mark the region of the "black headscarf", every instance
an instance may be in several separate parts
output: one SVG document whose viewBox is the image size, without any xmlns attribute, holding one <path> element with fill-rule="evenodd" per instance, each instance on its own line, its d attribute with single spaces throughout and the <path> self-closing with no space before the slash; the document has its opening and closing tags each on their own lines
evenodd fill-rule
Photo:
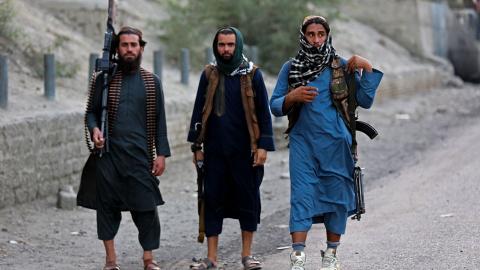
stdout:
<svg viewBox="0 0 480 270">
<path fill-rule="evenodd" d="M 216 63 L 218 70 L 224 74 L 230 74 L 242 65 L 245 61 L 243 54 L 243 37 L 241 33 L 237 28 L 233 27 L 226 27 L 228 28 L 223 28 L 217 31 L 213 43 L 213 49 L 214 55 L 216 59 Z M 223 29 L 229 29 L 233 31 L 235 35 L 236 39 L 235 50 L 231 59 L 227 61 L 223 60 L 223 59 L 220 55 L 217 50 L 218 36 Z"/>
</svg>

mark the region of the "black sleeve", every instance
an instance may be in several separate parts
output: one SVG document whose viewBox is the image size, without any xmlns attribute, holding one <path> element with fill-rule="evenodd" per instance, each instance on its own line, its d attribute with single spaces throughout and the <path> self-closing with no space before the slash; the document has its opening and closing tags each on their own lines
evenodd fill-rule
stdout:
<svg viewBox="0 0 480 270">
<path fill-rule="evenodd" d="M 254 73 L 252 85 L 254 89 L 256 97 L 255 98 L 255 104 L 256 112 L 258 120 L 260 132 L 260 136 L 257 147 L 269 151 L 275 151 L 274 143 L 272 125 L 271 116 L 269 108 L 268 94 L 266 89 L 261 71 L 258 69 Z"/>
<path fill-rule="evenodd" d="M 199 134 L 199 130 L 196 130 L 196 125 L 198 128 L 202 121 L 202 117 L 203 107 L 205 102 L 206 96 L 206 90 L 208 85 L 208 81 L 206 77 L 205 72 L 202 72 L 199 83 L 193 110 L 187 140 L 188 141 L 194 143 L 197 138 Z"/>
<path fill-rule="evenodd" d="M 156 98 L 157 102 L 156 111 L 156 116 L 157 126 L 155 142 L 156 152 L 157 156 L 163 156 L 168 157 L 171 155 L 170 150 L 167 134 L 167 130 L 165 108 L 165 102 L 164 98 L 163 87 L 160 79 L 155 75 L 154 76 L 155 83 L 156 89 Z"/>
<path fill-rule="evenodd" d="M 101 103 L 102 87 L 103 77 L 101 74 L 97 74 L 94 78 L 92 75 L 92 80 L 95 80 L 93 87 L 91 81 L 90 83 L 91 87 L 90 87 L 88 95 L 89 95 L 86 108 L 86 122 L 88 130 L 92 135 L 92 130 L 96 127 L 100 128 L 101 108 Z"/>
</svg>

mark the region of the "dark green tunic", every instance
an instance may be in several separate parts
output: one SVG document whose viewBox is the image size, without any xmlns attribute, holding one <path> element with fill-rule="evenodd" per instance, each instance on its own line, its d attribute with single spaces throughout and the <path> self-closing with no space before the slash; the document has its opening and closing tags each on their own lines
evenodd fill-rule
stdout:
<svg viewBox="0 0 480 270">
<path fill-rule="evenodd" d="M 106 204 L 116 209 L 135 211 L 144 211 L 153 210 L 156 206 L 164 203 L 158 186 L 159 181 L 151 172 L 147 142 L 146 117 L 146 90 L 140 72 L 131 73 L 123 76 L 117 114 L 109 140 L 109 152 L 97 160 L 98 175 L 97 182 L 97 203 Z M 155 140 L 157 156 L 170 156 L 170 151 L 167 136 L 163 91 L 160 80 L 155 76 L 157 102 L 156 111 L 157 130 Z M 96 83 L 96 88 L 91 112 L 87 112 L 87 124 L 91 133 L 95 126 L 100 127 L 101 97 L 101 90 L 102 80 L 98 79 Z"/>
</svg>

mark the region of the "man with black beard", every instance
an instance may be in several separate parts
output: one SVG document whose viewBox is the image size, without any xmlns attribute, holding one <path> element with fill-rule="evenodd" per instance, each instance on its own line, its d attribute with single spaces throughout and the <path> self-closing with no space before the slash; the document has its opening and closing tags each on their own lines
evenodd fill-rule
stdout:
<svg viewBox="0 0 480 270">
<path fill-rule="evenodd" d="M 93 76 L 85 121 L 95 148 L 102 149 L 108 143 L 109 151 L 100 156 L 96 155 L 96 203 L 92 208 L 97 209 L 97 228 L 98 238 L 103 241 L 106 253 L 106 263 L 103 270 L 119 270 L 114 245 L 114 237 L 118 231 L 121 219 L 121 211 L 130 211 L 133 220 L 139 232 L 138 238 L 143 250 L 144 270 L 160 270 L 159 266 L 153 259 L 152 250 L 159 248 L 160 228 L 157 206 L 164 203 L 159 189 L 157 176 L 161 176 L 165 169 L 165 158 L 171 155 L 167 138 L 166 122 L 162 86 L 158 77 L 140 67 L 142 54 L 146 43 L 142 38 L 142 31 L 131 27 L 122 27 L 117 37 L 118 68 L 110 84 L 108 99 L 108 141 L 105 141 L 100 128 L 102 76 Z M 80 201 L 82 197 L 79 191 Z"/>
<path fill-rule="evenodd" d="M 207 237 L 208 251 L 207 257 L 191 265 L 192 270 L 217 269 L 217 253 L 219 237 L 222 231 L 223 218 L 239 219 L 242 242 L 241 260 L 245 270 L 261 269 L 262 265 L 252 254 L 251 249 L 254 233 L 260 220 L 261 205 L 259 188 L 263 178 L 265 162 L 267 158 L 267 151 L 274 151 L 273 136 L 271 118 L 268 106 L 268 96 L 261 72 L 243 54 L 243 38 L 241 32 L 234 27 L 222 28 L 216 33 L 213 43 L 213 47 L 216 63 L 207 66 L 201 76 L 192 115 L 188 140 L 193 143 L 192 148 L 195 161 L 203 160 L 205 171 L 204 191 L 205 211 L 205 233 Z"/>
</svg>

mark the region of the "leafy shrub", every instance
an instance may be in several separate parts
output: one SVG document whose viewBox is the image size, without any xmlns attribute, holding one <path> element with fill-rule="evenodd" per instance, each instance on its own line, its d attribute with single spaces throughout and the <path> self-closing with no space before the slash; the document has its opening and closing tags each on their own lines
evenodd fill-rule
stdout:
<svg viewBox="0 0 480 270">
<path fill-rule="evenodd" d="M 244 36 L 245 43 L 251 46 L 256 45 L 259 50 L 260 66 L 270 72 L 277 73 L 283 63 L 295 54 L 298 49 L 298 42 L 299 26 L 305 16 L 314 13 L 319 13 L 311 11 L 314 9 L 318 11 L 318 7 L 322 7 L 321 14 L 332 20 L 335 15 L 335 5 L 340 1 L 313 0 L 308 4 L 303 1 L 279 0 L 244 0 L 240 1 L 226 0 L 204 0 L 200 1 L 190 0 L 156 0 L 164 5 L 169 15 L 169 19 L 161 22 L 160 26 L 164 33 L 160 38 L 165 44 L 167 49 L 166 56 L 178 62 L 180 54 L 179 48 L 185 47 L 190 49 L 192 65 L 196 69 L 201 69 L 205 63 L 205 48 L 212 46 L 213 36 L 218 28 L 226 26 L 234 26 L 240 29 Z"/>
<path fill-rule="evenodd" d="M 9 39 L 14 39 L 16 35 L 16 33 L 15 29 L 12 25 L 11 23 L 13 19 L 15 16 L 15 11 L 12 2 L 12 0 L 0 0 L 0 36 Z"/>
</svg>

